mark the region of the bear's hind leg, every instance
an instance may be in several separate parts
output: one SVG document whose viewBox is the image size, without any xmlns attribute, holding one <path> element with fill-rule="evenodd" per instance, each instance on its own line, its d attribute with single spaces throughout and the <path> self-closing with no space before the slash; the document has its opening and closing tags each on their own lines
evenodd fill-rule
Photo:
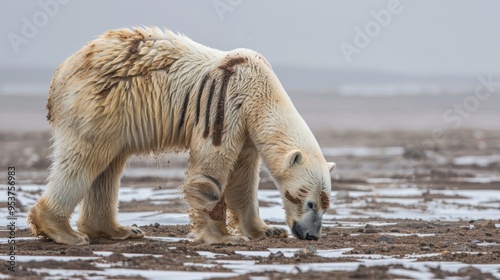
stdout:
<svg viewBox="0 0 500 280">
<path fill-rule="evenodd" d="M 92 237 L 102 236 L 117 239 L 140 238 L 144 236 L 144 232 L 137 227 L 125 226 L 120 225 L 117 220 L 118 200 L 120 177 L 124 167 L 128 159 L 127 155 L 120 155 L 111 162 L 111 163 L 94 181 L 90 189 L 84 197 L 81 206 L 80 216 L 77 225 L 79 230 L 84 233 Z"/>
<path fill-rule="evenodd" d="M 65 141 L 61 142 L 56 136 L 54 151 L 54 163 L 51 168 L 48 186 L 48 188 L 39 200 L 30 210 L 28 217 L 28 223 L 32 232 L 36 235 L 44 235 L 58 243 L 73 245 L 83 245 L 89 243 L 89 239 L 86 234 L 73 230 L 69 224 L 69 220 L 76 206 L 88 191 L 92 182 L 96 177 L 109 162 L 106 157 L 98 153 L 99 149 L 82 142 L 77 138 L 66 137 Z"/>
<path fill-rule="evenodd" d="M 238 158 L 233 172 L 230 177 L 226 190 L 226 197 L 227 205 L 233 216 L 242 234 L 252 239 L 273 238 L 284 238 L 288 237 L 288 233 L 284 228 L 272 227 L 268 226 L 261 218 L 259 214 L 257 193 L 259 180 L 259 175 L 260 159 L 256 150 L 251 142 L 247 141 Z"/>
</svg>

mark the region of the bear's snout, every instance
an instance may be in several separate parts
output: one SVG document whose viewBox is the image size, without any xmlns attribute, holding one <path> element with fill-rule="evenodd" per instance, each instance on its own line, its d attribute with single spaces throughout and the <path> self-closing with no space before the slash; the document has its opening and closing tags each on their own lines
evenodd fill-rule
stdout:
<svg viewBox="0 0 500 280">
<path fill-rule="evenodd" d="M 303 240 L 318 240 L 320 232 L 321 227 L 320 225 L 319 230 L 318 230 L 311 232 L 310 230 L 306 229 L 298 222 L 294 222 L 293 226 L 292 227 L 292 234 L 297 238 Z"/>
</svg>

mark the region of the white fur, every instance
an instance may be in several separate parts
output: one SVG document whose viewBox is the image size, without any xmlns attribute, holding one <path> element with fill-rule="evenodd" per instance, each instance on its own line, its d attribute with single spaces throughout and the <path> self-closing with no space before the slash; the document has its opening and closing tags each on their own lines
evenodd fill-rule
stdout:
<svg viewBox="0 0 500 280">
<path fill-rule="evenodd" d="M 93 40 L 60 65 L 52 81 L 47 106 L 53 134 L 53 161 L 47 191 L 31 211 L 29 220 L 35 233 L 49 236 L 57 242 L 68 244 L 87 244 L 88 237 L 101 235 L 118 239 L 143 237 L 143 233 L 136 228 L 121 226 L 116 220 L 118 187 L 120 174 L 129 156 L 133 154 L 183 149 L 190 149 L 189 167 L 183 188 L 186 198 L 192 207 L 190 212 L 195 238 L 210 243 L 237 242 L 248 238 L 285 237 L 285 231 L 268 227 L 259 217 L 257 197 L 258 177 L 261 156 L 283 194 L 288 225 L 300 224 L 301 233 L 319 235 L 316 225 L 308 232 L 309 218 L 318 221 L 326 210 L 325 194 L 329 195 L 331 188 L 329 175 L 332 165 L 326 162 L 312 133 L 295 108 L 266 60 L 258 53 L 245 49 L 224 52 L 206 47 L 187 38 L 159 28 L 136 28 L 110 31 Z M 82 211 L 78 225 L 80 233 L 70 228 L 68 220 L 75 207 L 83 198 Z M 231 236 L 226 229 L 226 207 L 233 215 L 233 222 L 244 236 Z M 292 151 L 299 153 L 301 161 L 294 164 L 287 163 L 287 155 Z M 316 205 L 314 210 L 306 208 L 307 201 Z"/>
</svg>

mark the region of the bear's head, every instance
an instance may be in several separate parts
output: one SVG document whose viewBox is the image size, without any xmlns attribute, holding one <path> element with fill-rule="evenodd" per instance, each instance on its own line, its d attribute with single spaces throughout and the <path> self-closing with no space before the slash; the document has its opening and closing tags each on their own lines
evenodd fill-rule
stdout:
<svg viewBox="0 0 500 280">
<path fill-rule="evenodd" d="M 331 180 L 330 173 L 335 167 L 335 163 L 326 161 L 323 156 L 298 150 L 291 150 L 285 157 L 281 171 L 275 178 L 281 192 L 283 198 L 286 215 L 286 221 L 294 236 L 299 239 L 315 240 L 319 239 L 322 225 L 322 218 L 325 212 L 329 209 L 330 205 Z"/>
</svg>

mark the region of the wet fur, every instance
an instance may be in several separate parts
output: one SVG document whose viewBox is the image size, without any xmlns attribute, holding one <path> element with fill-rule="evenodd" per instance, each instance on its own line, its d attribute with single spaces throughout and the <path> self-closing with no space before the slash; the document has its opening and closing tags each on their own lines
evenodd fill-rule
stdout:
<svg viewBox="0 0 500 280">
<path fill-rule="evenodd" d="M 51 167 L 47 190 L 30 212 L 28 221 L 34 234 L 47 236 L 60 243 L 79 245 L 88 243 L 88 236 L 103 236 L 119 239 L 143 237 L 144 233 L 137 228 L 121 226 L 116 219 L 118 203 L 117 198 L 120 174 L 131 154 L 190 149 L 190 158 L 187 176 L 182 188 L 185 196 L 192 208 L 190 215 L 193 226 L 193 233 L 198 240 L 210 243 L 234 243 L 252 238 L 281 237 L 288 235 L 282 230 L 275 230 L 264 223 L 258 213 L 257 189 L 259 168 L 262 158 L 281 189 L 286 189 L 287 197 L 308 196 L 320 203 L 321 185 L 317 181 L 325 180 L 326 165 L 314 136 L 295 109 L 265 59 L 254 51 L 243 49 L 224 52 L 205 47 L 171 31 L 154 28 L 112 30 L 91 41 L 59 66 L 51 84 L 47 103 L 48 119 L 52 127 L 53 142 L 52 151 L 53 163 Z M 297 148 L 305 153 L 308 174 L 288 176 L 290 171 L 283 170 L 283 159 L 287 152 Z M 233 213 L 243 236 L 234 236 L 227 233 L 225 217 L 227 207 Z M 67 221 L 80 201 L 82 205 L 78 226 L 79 232 L 72 229 Z M 288 224 L 301 213 L 298 208 L 296 212 L 287 209 Z M 306 194 L 298 192 L 299 187 L 285 182 L 294 178 L 302 182 L 300 186 Z M 311 182 L 319 188 L 303 187 Z M 285 197 L 285 208 L 292 209 Z"/>
</svg>

